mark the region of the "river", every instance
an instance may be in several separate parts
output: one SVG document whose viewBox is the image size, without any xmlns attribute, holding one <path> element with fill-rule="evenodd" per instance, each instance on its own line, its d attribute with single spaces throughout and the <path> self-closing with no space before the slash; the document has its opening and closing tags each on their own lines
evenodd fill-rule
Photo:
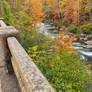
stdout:
<svg viewBox="0 0 92 92">
<path fill-rule="evenodd" d="M 81 43 L 77 42 L 73 42 L 73 45 L 76 51 L 77 49 L 78 52 L 80 57 L 88 63 L 86 64 L 92 64 L 92 49 L 84 48 Z M 39 23 L 36 25 L 40 26 L 40 32 L 43 33 L 48 36 L 49 35 L 52 37 L 50 38 L 55 38 L 56 36 L 59 37 L 59 34 L 56 33 L 55 27 L 49 24 L 45 23 Z"/>
</svg>

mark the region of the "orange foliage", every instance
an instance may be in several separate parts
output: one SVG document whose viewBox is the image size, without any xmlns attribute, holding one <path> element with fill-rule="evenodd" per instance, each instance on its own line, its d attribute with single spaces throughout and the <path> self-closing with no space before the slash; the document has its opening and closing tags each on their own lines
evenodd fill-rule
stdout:
<svg viewBox="0 0 92 92">
<path fill-rule="evenodd" d="M 78 25 L 78 15 L 79 17 L 78 12 L 78 0 L 74 1 L 76 0 L 62 0 L 62 2 L 61 6 L 64 19 L 63 20 L 63 24 L 64 22 L 66 26 L 68 26 L 73 23 L 73 24 Z"/>
<path fill-rule="evenodd" d="M 61 9 L 61 13 L 62 11 L 63 17 L 64 17 L 62 22 L 67 26 L 71 25 L 69 24 L 74 24 L 78 26 L 80 24 L 84 24 L 86 20 L 87 22 L 89 19 L 89 6 L 90 0 L 62 0 Z"/>
<path fill-rule="evenodd" d="M 35 23 L 40 22 L 45 19 L 45 17 L 43 11 L 42 1 L 40 0 L 31 0 L 31 3 L 30 8 L 32 9 L 29 9 L 29 14 L 32 18 L 32 23 Z"/>
<path fill-rule="evenodd" d="M 60 33 L 60 38 L 58 39 L 56 39 L 57 45 L 58 46 L 54 45 L 51 47 L 58 49 L 62 51 L 63 50 L 74 50 L 73 45 L 72 47 L 72 43 L 74 39 L 74 37 L 70 37 L 70 36 L 65 34 L 65 32 L 61 32 L 63 33 Z"/>
</svg>

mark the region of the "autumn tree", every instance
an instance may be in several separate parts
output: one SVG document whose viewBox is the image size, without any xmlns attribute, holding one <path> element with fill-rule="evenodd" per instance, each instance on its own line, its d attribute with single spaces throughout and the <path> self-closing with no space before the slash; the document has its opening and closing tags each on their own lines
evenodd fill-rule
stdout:
<svg viewBox="0 0 92 92">
<path fill-rule="evenodd" d="M 42 0 L 43 5 L 44 7 L 42 8 L 46 11 L 44 12 L 51 12 L 55 10 L 56 6 L 56 1 L 54 0 Z"/>
<path fill-rule="evenodd" d="M 55 11 L 57 7 L 56 0 L 42 0 L 43 6 L 43 10 L 47 18 L 48 19 L 52 19 L 54 14 L 54 10 Z"/>
<path fill-rule="evenodd" d="M 89 14 L 90 16 L 90 22 L 92 23 L 92 7 L 91 9 Z M 90 0 L 90 2 L 91 8 L 92 6 L 92 0 Z"/>
<path fill-rule="evenodd" d="M 89 7 L 90 1 L 91 0 L 80 0 L 79 3 L 79 14 L 80 18 L 79 16 L 80 20 L 80 24 L 83 24 L 87 21 L 89 21 L 89 11 L 90 5 Z"/>
<path fill-rule="evenodd" d="M 73 23 L 73 24 L 78 25 L 78 0 L 74 1 L 76 0 L 62 0 L 61 9 L 62 9 L 61 12 L 63 16 L 63 21 L 62 22 L 67 26 L 68 26 Z"/>
<path fill-rule="evenodd" d="M 40 21 L 44 20 L 44 16 L 45 18 L 43 11 L 43 9 L 42 0 L 37 0 L 39 1 L 35 0 L 31 0 L 30 2 L 29 13 L 28 11 L 29 16 L 32 18 L 32 23 L 42 22 Z"/>
</svg>

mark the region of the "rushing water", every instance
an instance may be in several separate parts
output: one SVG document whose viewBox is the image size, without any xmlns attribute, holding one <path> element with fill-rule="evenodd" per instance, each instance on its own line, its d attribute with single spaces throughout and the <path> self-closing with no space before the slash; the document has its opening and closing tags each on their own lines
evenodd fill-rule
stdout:
<svg viewBox="0 0 92 92">
<path fill-rule="evenodd" d="M 74 42 L 73 45 L 76 51 L 77 50 L 79 54 L 79 57 L 80 55 L 82 59 L 87 61 L 87 63 L 92 63 L 92 50 L 90 49 L 84 48 L 80 45 L 82 44 L 78 42 Z M 59 37 L 59 36 L 56 32 L 56 30 L 54 26 L 44 23 L 39 23 L 36 25 L 40 26 L 40 32 L 45 34 L 46 35 L 50 35 L 52 37 L 50 38 L 55 38 L 56 36 Z"/>
</svg>

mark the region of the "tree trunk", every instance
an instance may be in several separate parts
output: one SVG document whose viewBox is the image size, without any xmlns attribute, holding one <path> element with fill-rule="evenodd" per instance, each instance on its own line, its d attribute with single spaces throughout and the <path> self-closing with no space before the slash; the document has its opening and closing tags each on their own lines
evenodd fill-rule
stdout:
<svg viewBox="0 0 92 92">
<path fill-rule="evenodd" d="M 2 0 L 0 0 L 0 18 L 2 15 L 3 4 Z"/>
<path fill-rule="evenodd" d="M 92 9 L 91 9 L 89 14 L 90 16 L 90 21 L 92 24 Z M 92 0 L 90 0 L 90 4 L 92 7 Z"/>
</svg>

